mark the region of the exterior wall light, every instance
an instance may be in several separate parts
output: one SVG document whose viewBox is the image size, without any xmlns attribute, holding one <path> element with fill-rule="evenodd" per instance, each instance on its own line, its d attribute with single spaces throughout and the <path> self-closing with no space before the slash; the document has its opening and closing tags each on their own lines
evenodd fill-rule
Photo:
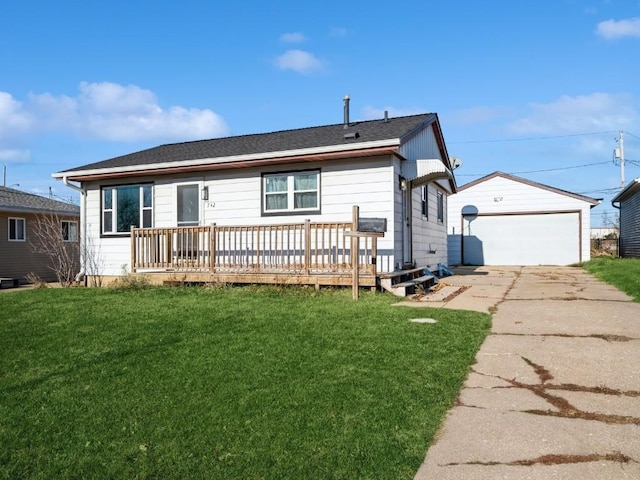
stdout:
<svg viewBox="0 0 640 480">
<path fill-rule="evenodd" d="M 209 199 L 209 190 L 208 186 L 204 186 L 201 190 L 201 200 L 208 201 Z"/>
</svg>

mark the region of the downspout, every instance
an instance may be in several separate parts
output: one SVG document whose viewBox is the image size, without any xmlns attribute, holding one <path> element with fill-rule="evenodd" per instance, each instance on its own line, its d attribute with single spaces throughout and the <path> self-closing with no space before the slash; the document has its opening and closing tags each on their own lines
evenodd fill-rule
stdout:
<svg viewBox="0 0 640 480">
<path fill-rule="evenodd" d="M 86 220 L 87 216 L 86 209 L 86 189 L 70 183 L 67 176 L 63 176 L 62 180 L 65 186 L 77 191 L 81 194 L 81 221 L 82 249 L 80 270 L 75 277 L 75 281 L 85 280 L 85 287 L 86 285 L 86 273 L 85 269 L 87 250 L 87 231 Z"/>
<path fill-rule="evenodd" d="M 622 242 L 621 236 L 622 230 L 620 222 L 621 222 L 620 213 L 619 216 L 618 234 L 617 243 L 618 243 L 617 248 L 618 258 L 622 257 L 621 256 L 621 240 Z M 615 206 L 613 199 L 610 204 L 615 208 L 619 210 L 621 209 L 621 205 Z"/>
</svg>

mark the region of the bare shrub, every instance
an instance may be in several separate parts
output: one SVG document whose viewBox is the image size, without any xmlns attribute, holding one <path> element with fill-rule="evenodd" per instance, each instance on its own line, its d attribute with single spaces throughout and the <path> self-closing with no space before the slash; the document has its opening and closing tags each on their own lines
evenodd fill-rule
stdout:
<svg viewBox="0 0 640 480">
<path fill-rule="evenodd" d="M 43 288 L 47 288 L 49 287 L 48 283 L 41 279 L 36 273 L 32 272 L 29 272 L 25 277 L 26 281 L 30 284 L 34 286 L 33 287 L 38 289 Z"/>
<path fill-rule="evenodd" d="M 80 268 L 80 247 L 79 238 L 69 241 L 70 232 L 63 230 L 63 221 L 68 220 L 56 214 L 42 214 L 36 216 L 36 221 L 32 231 L 30 246 L 34 252 L 45 255 L 49 260 L 46 266 L 54 272 L 59 283 L 64 287 L 72 286 L 76 275 Z M 78 237 L 79 232 L 75 232 L 75 236 Z"/>
</svg>

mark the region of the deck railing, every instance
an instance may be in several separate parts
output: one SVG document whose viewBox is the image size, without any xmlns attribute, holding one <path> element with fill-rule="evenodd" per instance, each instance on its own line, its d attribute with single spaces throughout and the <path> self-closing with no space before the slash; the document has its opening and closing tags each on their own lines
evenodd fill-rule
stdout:
<svg viewBox="0 0 640 480">
<path fill-rule="evenodd" d="M 310 275 L 319 274 L 348 274 L 353 271 L 352 245 L 349 233 L 353 230 L 351 222 L 326 222 L 314 223 L 307 221 L 303 223 L 292 223 L 272 225 L 212 226 L 157 228 L 131 228 L 131 263 L 133 272 L 152 271 L 205 272 L 231 274 L 266 273 Z M 376 275 L 377 237 L 365 237 L 359 242 L 358 255 L 358 270 L 362 275 Z"/>
</svg>

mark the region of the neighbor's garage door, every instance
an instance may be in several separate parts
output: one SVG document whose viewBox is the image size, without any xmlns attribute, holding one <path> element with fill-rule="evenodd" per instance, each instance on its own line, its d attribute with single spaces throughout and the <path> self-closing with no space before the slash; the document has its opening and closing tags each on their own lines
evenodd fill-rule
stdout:
<svg viewBox="0 0 640 480">
<path fill-rule="evenodd" d="M 580 221 L 578 212 L 565 213 L 533 214 L 500 215 L 478 216 L 472 219 L 465 218 L 464 255 L 463 263 L 471 265 L 566 265 L 580 262 Z"/>
</svg>

